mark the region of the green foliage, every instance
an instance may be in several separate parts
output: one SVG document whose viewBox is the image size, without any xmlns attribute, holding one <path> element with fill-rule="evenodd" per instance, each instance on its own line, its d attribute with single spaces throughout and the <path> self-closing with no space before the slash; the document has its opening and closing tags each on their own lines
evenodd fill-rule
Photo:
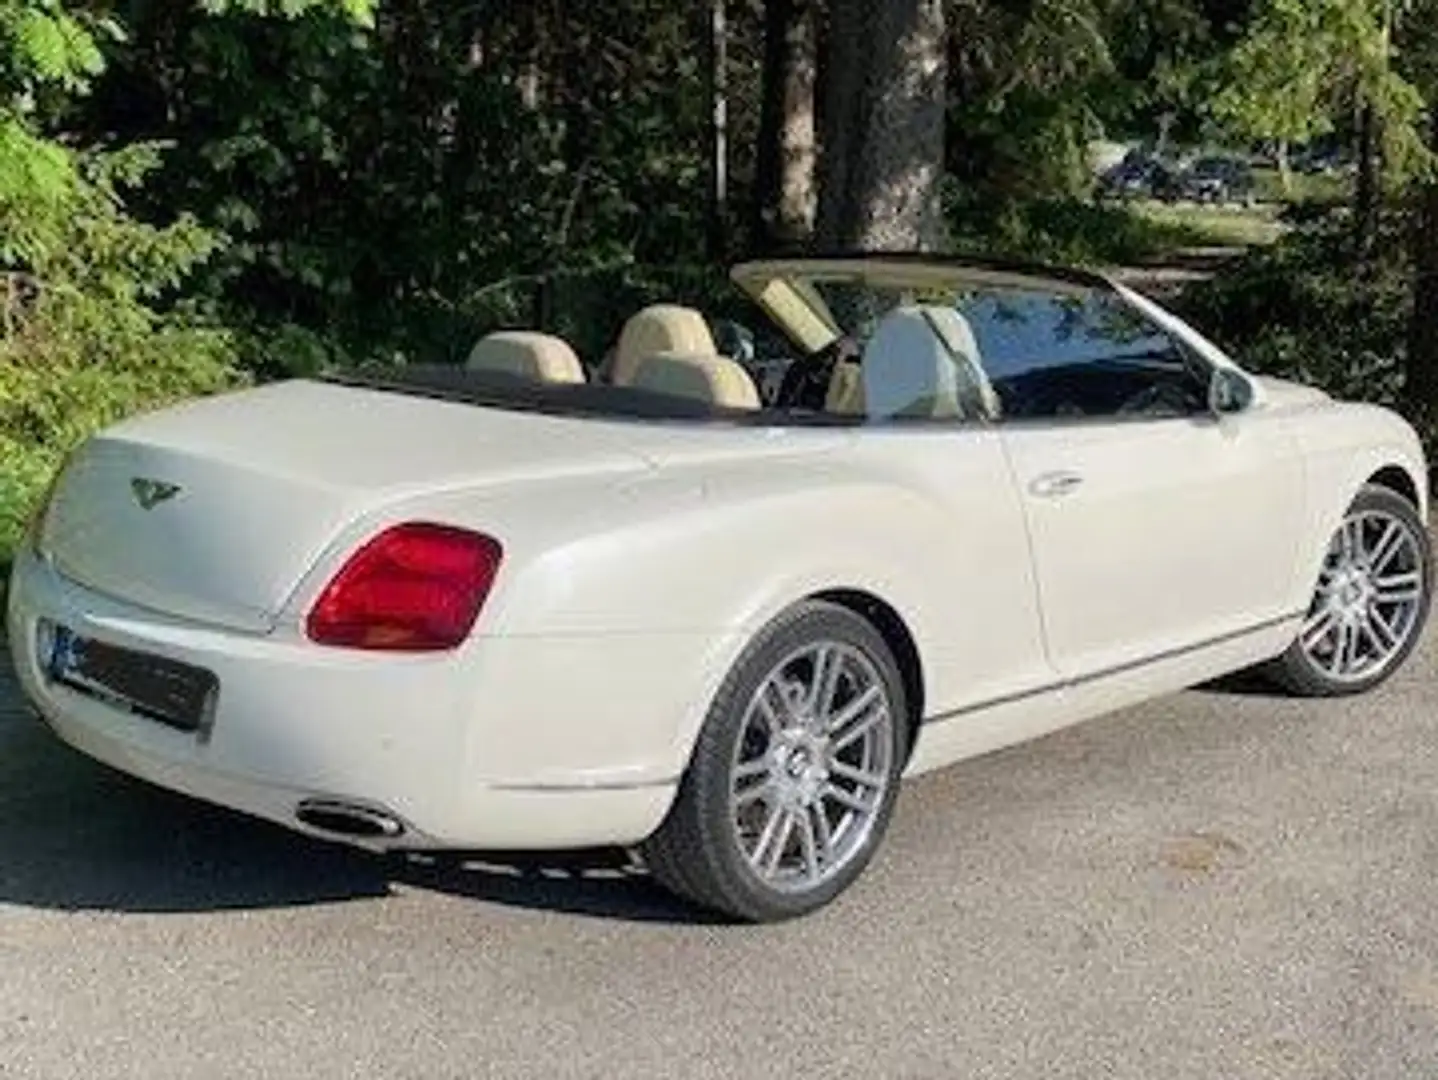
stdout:
<svg viewBox="0 0 1438 1080">
<path fill-rule="evenodd" d="M 240 13 L 266 17 L 296 19 L 315 11 L 337 13 L 352 23 L 362 26 L 372 26 L 376 0 L 200 0 L 200 8 L 212 15 L 222 15 Z"/>
<path fill-rule="evenodd" d="M 1352 115 L 1356 106 L 1371 106 L 1384 134 L 1386 164 L 1399 173 L 1426 169 L 1429 157 L 1418 129 L 1424 106 L 1423 97 L 1394 64 L 1393 27 L 1395 0 L 1263 0 L 1248 33 L 1226 59 L 1223 86 L 1213 103 L 1215 117 L 1246 137 L 1301 143 L 1333 131 L 1336 117 Z"/>
<path fill-rule="evenodd" d="M 1284 202 L 1295 205 L 1315 205 L 1329 209 L 1352 201 L 1354 185 L 1352 176 L 1330 173 L 1298 173 L 1290 176 L 1286 190 L 1278 170 L 1270 168 L 1258 168 L 1253 171 L 1257 201 L 1273 203 Z"/>
<path fill-rule="evenodd" d="M 234 240 L 202 273 L 201 287 L 237 329 L 243 364 L 263 375 L 312 371 L 318 365 L 452 357 L 468 331 L 458 311 L 465 298 L 485 284 L 550 268 L 693 260 L 702 253 L 706 199 L 703 148 L 708 112 L 697 45 L 703 25 L 694 12 L 656 0 L 575 9 L 480 0 L 468 5 L 393 4 L 378 8 L 373 32 L 359 32 L 337 5 L 317 5 L 285 22 L 246 14 L 270 5 L 247 5 L 215 18 L 176 4 L 148 6 L 99 91 L 88 118 L 97 134 L 120 126 L 134 134 L 161 133 L 176 144 L 147 190 L 145 213 L 160 217 L 182 206 Z"/>
<path fill-rule="evenodd" d="M 0 107 L 24 112 L 34 107 L 33 101 L 26 99 L 44 85 L 70 92 L 84 90 L 105 65 L 95 34 L 115 36 L 119 31 L 114 21 L 88 13 L 73 13 L 57 0 L 0 0 L 0 91 L 10 99 Z"/>
<path fill-rule="evenodd" d="M 963 0 L 950 17 L 961 28 L 956 40 L 954 103 L 950 111 L 948 173 L 968 194 L 980 198 L 1041 198 L 1077 196 L 1089 185 L 1083 147 L 1102 130 L 1094 108 L 1098 89 L 1114 72 L 1104 5 L 1096 0 L 1037 0 L 1031 5 L 1007 5 L 984 0 Z"/>
<path fill-rule="evenodd" d="M 956 249 L 961 251 L 1061 264 L 1100 266 L 1145 262 L 1165 255 L 1177 248 L 1200 245 L 1211 240 L 1210 235 L 1181 221 L 1158 221 L 1129 207 L 1097 205 L 1076 199 L 990 201 L 955 199 L 950 202 L 950 227 Z"/>
<path fill-rule="evenodd" d="M 215 249 L 216 239 L 185 217 L 163 228 L 134 221 L 126 213 L 121 193 L 155 161 L 152 148 L 134 146 L 114 155 L 89 154 L 79 157 L 69 197 L 41 208 L 43 242 L 29 245 L 25 260 L 7 259 L 0 281 L 0 491 L 0 559 L 11 549 L 43 483 L 67 450 L 96 429 L 125 416 L 196 393 L 212 392 L 237 382 L 231 336 L 185 307 L 158 310 L 151 302 L 168 294 Z M 22 207 L 0 205 L 0 234 L 23 231 L 27 223 Z"/>
<path fill-rule="evenodd" d="M 1343 397 L 1403 408 L 1402 384 L 1411 302 L 1411 267 L 1397 221 L 1387 220 L 1379 259 L 1361 268 L 1356 266 L 1346 225 L 1338 215 L 1332 215 L 1268 248 L 1256 249 L 1218 278 L 1187 288 L 1180 304 L 1183 314 L 1251 370 L 1317 385 Z M 1425 433 L 1431 446 L 1433 433 Z"/>
</svg>

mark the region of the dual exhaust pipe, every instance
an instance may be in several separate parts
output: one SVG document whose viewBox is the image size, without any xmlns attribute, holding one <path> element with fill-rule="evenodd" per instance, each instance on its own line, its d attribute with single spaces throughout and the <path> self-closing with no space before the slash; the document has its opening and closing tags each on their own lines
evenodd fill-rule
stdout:
<svg viewBox="0 0 1438 1080">
<path fill-rule="evenodd" d="M 397 817 L 382 810 L 331 799 L 306 799 L 298 804 L 295 815 L 298 821 L 309 827 L 335 836 L 359 840 L 373 840 L 396 839 L 405 833 L 405 826 Z"/>
</svg>

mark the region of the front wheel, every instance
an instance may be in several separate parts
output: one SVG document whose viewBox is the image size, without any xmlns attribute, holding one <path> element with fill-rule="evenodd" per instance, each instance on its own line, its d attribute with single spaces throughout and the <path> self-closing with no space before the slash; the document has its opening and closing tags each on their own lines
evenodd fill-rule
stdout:
<svg viewBox="0 0 1438 1080">
<path fill-rule="evenodd" d="M 1388 488 L 1368 484 L 1360 491 L 1330 542 L 1303 625 L 1296 640 L 1266 670 L 1283 687 L 1302 696 L 1339 696 L 1361 693 L 1383 682 L 1400 666 L 1417 644 L 1429 611 L 1432 586 L 1432 552 L 1429 534 L 1413 505 Z"/>
<path fill-rule="evenodd" d="M 890 649 L 870 623 L 848 609 L 825 602 L 803 602 L 775 620 L 750 644 L 724 682 L 709 711 L 675 801 L 662 827 L 640 847 L 653 876 L 669 889 L 704 906 L 747 921 L 772 921 L 804 914 L 828 903 L 858 878 L 878 847 L 891 815 L 906 750 L 906 704 L 903 681 Z"/>
</svg>

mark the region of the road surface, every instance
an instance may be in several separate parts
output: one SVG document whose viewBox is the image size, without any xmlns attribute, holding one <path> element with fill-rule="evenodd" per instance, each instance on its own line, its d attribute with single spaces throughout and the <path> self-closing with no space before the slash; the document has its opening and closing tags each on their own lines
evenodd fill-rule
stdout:
<svg viewBox="0 0 1438 1080">
<path fill-rule="evenodd" d="M 23 709 L 7 672 L 0 679 L 0 1077 L 167 1077 L 880 1077 L 1198 1080 L 1438 1077 L 1438 654 L 1432 635 L 1406 671 L 1370 698 L 1319 703 L 1284 700 L 1241 685 L 1187 692 L 924 778 L 906 788 L 884 854 L 849 895 L 814 918 L 770 928 L 710 924 L 620 867 L 425 866 L 373 859 L 162 793 L 92 764 L 60 745 Z"/>
</svg>

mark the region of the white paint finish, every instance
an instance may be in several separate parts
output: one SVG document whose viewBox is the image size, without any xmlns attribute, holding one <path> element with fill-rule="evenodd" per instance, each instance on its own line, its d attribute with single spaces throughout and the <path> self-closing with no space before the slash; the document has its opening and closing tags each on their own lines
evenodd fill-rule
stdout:
<svg viewBox="0 0 1438 1080">
<path fill-rule="evenodd" d="M 921 653 L 926 714 L 956 714 L 924 729 L 909 771 L 920 772 L 1259 660 L 1281 649 L 1293 626 L 1239 633 L 1305 605 L 1318 558 L 1346 504 L 1368 476 L 1395 464 L 1420 482 L 1426 469 L 1413 430 L 1385 410 L 1345 405 L 1274 380 L 1255 380 L 1255 407 L 1228 419 L 1039 427 L 773 428 L 555 418 L 301 381 L 209 400 L 124 423 L 89 443 L 60 485 L 44 544 L 71 581 L 25 553 L 15 563 L 9 636 L 25 688 L 59 733 L 86 752 L 163 785 L 290 824 L 297 799 L 319 795 L 382 804 L 408 820 L 422 843 L 476 847 L 535 847 L 634 842 L 660 823 L 715 690 L 756 631 L 799 598 L 837 589 L 872 593 L 899 613 Z M 439 658 L 374 655 L 315 648 L 299 632 L 309 603 L 349 552 L 387 523 L 432 519 L 495 534 L 506 546 L 502 570 L 470 641 Z M 214 737 L 206 744 L 39 681 L 32 625 L 44 614 L 108 641 L 199 663 L 217 672 L 223 689 Z M 130 500 L 129 473 L 182 484 L 183 494 L 146 513 Z M 1052 500 L 1030 496 L 1033 481 L 1070 472 L 1083 483 Z"/>
<path fill-rule="evenodd" d="M 1144 421 L 1010 425 L 1003 434 L 1027 509 L 1050 655 L 1063 677 L 1081 677 L 1237 631 L 1293 612 L 1291 585 L 1305 507 L 1302 464 L 1285 423 L 1259 410 L 1219 421 L 1209 418 Z M 1063 492 L 1048 491 L 1055 476 L 1072 478 Z"/>
<path fill-rule="evenodd" d="M 322 650 L 283 635 L 251 636 L 154 615 L 69 584 L 31 556 L 22 554 L 14 574 L 8 632 L 23 690 L 61 735 L 84 751 L 146 779 L 291 825 L 295 806 L 304 797 L 328 796 L 382 805 L 406 820 L 429 843 L 465 846 L 544 846 L 553 842 L 580 844 L 637 840 L 659 823 L 686 752 L 677 744 L 677 721 L 722 674 L 718 659 L 730 651 L 724 638 L 636 637 L 496 640 L 476 656 L 411 657 Z M 34 654 L 35 622 L 41 612 L 101 641 L 186 660 L 215 671 L 222 687 L 212 735 L 208 743 L 43 681 Z M 566 802 L 566 790 L 556 790 L 613 789 L 607 796 Z M 708 653 L 714 673 L 696 683 L 695 657 Z M 514 806 L 535 807 L 543 816 L 533 821 L 505 816 Z M 598 806 L 610 806 L 613 817 L 594 816 Z"/>
<path fill-rule="evenodd" d="M 1418 493 L 1423 518 L 1427 521 L 1431 503 L 1425 481 L 1428 473 L 1420 441 L 1410 425 L 1390 411 L 1371 406 L 1347 405 L 1329 408 L 1310 408 L 1296 413 L 1291 424 L 1305 460 L 1307 509 L 1298 577 L 1294 584 L 1294 596 L 1302 596 L 1320 568 L 1328 541 L 1339 524 L 1353 491 L 1382 469 L 1396 466 L 1406 471 Z"/>
<path fill-rule="evenodd" d="M 995 703 L 987 708 L 932 720 L 922 728 L 906 774 L 916 775 L 1049 733 L 1071 725 L 1238 670 L 1281 652 L 1297 632 L 1302 619 L 1292 619 L 1249 633 L 1241 634 L 1094 679 L 1061 684 L 1044 693 Z"/>
<path fill-rule="evenodd" d="M 904 490 L 910 495 L 906 506 L 893 508 L 871 497 L 855 504 L 847 522 L 832 531 L 858 546 L 851 563 L 873 565 L 871 591 L 895 606 L 920 646 L 926 678 L 925 712 L 930 715 L 1050 684 L 1055 674 L 1044 653 L 1041 622 L 1020 498 L 1011 483 L 998 431 L 977 427 L 948 429 L 932 426 L 914 430 L 874 429 L 860 437 L 847 469 L 872 477 L 876 491 Z"/>
<path fill-rule="evenodd" d="M 98 590 L 157 610 L 240 629 L 264 631 L 297 582 L 345 525 L 398 500 L 460 488 L 472 491 L 499 484 L 537 483 L 557 475 L 582 475 L 591 482 L 648 468 L 646 460 L 621 446 L 615 425 L 593 425 L 307 382 L 292 382 L 200 401 L 121 424 L 87 443 L 72 459 L 44 529 L 43 547 L 70 576 Z M 181 485 L 179 495 L 146 511 L 134 500 L 130 482 L 138 477 Z"/>
<path fill-rule="evenodd" d="M 598 513 L 608 512 L 609 485 L 672 464 L 714 465 L 729 461 L 821 452 L 843 444 L 845 435 L 831 431 L 787 431 L 575 419 L 515 412 L 297 381 L 199 401 L 119 425 L 87 443 L 74 457 L 58 490 L 44 532 L 43 547 L 71 577 L 109 595 L 195 620 L 258 632 L 267 630 L 301 578 L 351 524 L 372 522 L 410 506 L 411 516 L 426 517 L 442 505 L 459 513 L 481 509 L 494 491 L 519 496 L 529 510 L 564 481 L 598 500 Z M 135 501 L 130 486 L 135 477 L 180 484 L 181 494 L 146 511 Z M 572 517 L 575 507 L 556 493 L 558 513 Z"/>
</svg>

